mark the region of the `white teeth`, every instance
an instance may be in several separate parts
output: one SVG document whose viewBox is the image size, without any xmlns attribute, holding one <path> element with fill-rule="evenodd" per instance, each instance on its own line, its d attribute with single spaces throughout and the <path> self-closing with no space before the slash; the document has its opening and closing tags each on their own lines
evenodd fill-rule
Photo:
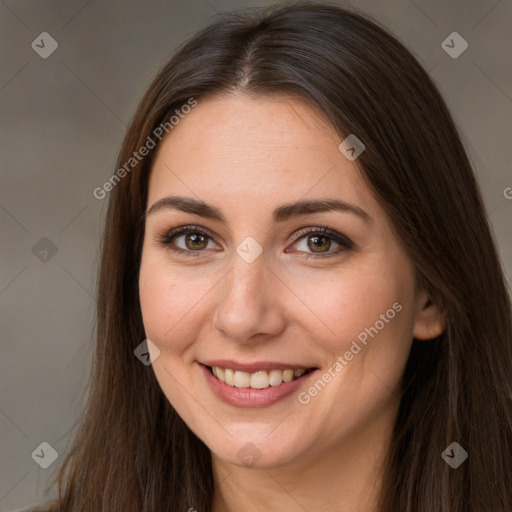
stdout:
<svg viewBox="0 0 512 512">
<path fill-rule="evenodd" d="M 234 371 L 230 369 L 225 369 L 218 367 L 212 367 L 212 372 L 215 377 L 228 385 L 240 388 L 245 388 L 264 389 L 270 386 L 277 386 L 284 382 L 289 382 L 300 377 L 306 373 L 306 369 L 298 369 L 294 370 L 290 369 L 280 370 L 275 369 L 268 372 L 263 370 L 252 373 L 241 371 Z"/>
<path fill-rule="evenodd" d="M 235 371 L 234 378 L 234 383 L 235 387 L 249 387 L 250 383 L 251 376 L 247 372 Z"/>
<path fill-rule="evenodd" d="M 293 378 L 293 370 L 289 369 L 283 371 L 283 381 L 286 382 L 290 382 Z"/>
<path fill-rule="evenodd" d="M 263 389 L 269 387 L 269 377 L 267 371 L 258 371 L 250 375 L 250 387 L 257 389 Z"/>
<path fill-rule="evenodd" d="M 269 374 L 269 384 L 272 386 L 276 386 L 282 383 L 283 379 L 282 378 L 282 373 L 284 373 L 280 370 L 271 370 Z"/>
<path fill-rule="evenodd" d="M 234 386 L 234 371 L 230 369 L 225 369 L 225 383 L 231 386 Z"/>
</svg>

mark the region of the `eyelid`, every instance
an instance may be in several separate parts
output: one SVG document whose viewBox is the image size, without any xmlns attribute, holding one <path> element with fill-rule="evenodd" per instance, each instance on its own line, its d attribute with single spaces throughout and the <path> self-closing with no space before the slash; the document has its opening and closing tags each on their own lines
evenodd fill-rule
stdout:
<svg viewBox="0 0 512 512">
<path fill-rule="evenodd" d="M 310 227 L 300 229 L 292 234 L 293 240 L 292 244 L 294 244 L 307 235 L 319 234 L 333 240 L 341 246 L 340 248 L 323 253 L 306 253 L 305 259 L 310 258 L 319 258 L 333 256 L 343 251 L 354 247 L 354 243 L 345 235 L 325 226 Z M 167 231 L 162 234 L 155 237 L 157 242 L 167 248 L 176 253 L 184 254 L 188 256 L 199 256 L 207 250 L 200 250 L 196 251 L 170 247 L 176 237 L 192 233 L 199 233 L 205 236 L 216 244 L 215 238 L 207 229 L 194 225 L 184 225 Z"/>
<path fill-rule="evenodd" d="M 161 245 L 176 253 L 185 254 L 189 256 L 199 256 L 205 250 L 195 251 L 170 247 L 175 238 L 191 233 L 200 233 L 218 245 L 213 236 L 207 229 L 194 225 L 184 225 L 164 232 L 164 233 L 155 237 L 155 240 Z"/>
<path fill-rule="evenodd" d="M 320 227 L 310 227 L 302 228 L 293 234 L 294 238 L 293 239 L 294 243 L 304 236 L 308 234 L 321 234 L 333 239 L 342 245 L 344 245 L 348 248 L 353 248 L 354 244 L 348 237 L 341 233 L 333 229 L 324 226 Z"/>
</svg>

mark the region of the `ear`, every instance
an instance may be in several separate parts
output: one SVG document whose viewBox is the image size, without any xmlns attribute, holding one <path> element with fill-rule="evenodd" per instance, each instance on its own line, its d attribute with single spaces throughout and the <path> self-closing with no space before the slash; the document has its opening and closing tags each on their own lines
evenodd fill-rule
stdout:
<svg viewBox="0 0 512 512">
<path fill-rule="evenodd" d="M 421 340 L 430 340 L 435 338 L 442 334 L 446 327 L 446 319 L 441 309 L 437 304 L 433 303 L 429 296 L 425 290 L 421 290 L 418 295 L 416 303 L 416 312 L 413 333 L 414 338 Z"/>
</svg>

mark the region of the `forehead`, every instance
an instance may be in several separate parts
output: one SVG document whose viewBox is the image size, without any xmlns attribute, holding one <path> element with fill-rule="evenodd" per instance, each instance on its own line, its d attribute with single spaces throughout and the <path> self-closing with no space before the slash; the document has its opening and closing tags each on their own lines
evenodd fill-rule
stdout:
<svg viewBox="0 0 512 512">
<path fill-rule="evenodd" d="M 160 143 L 151 173 L 149 187 L 149 201 L 154 201 L 172 192 L 196 196 L 220 204 L 229 198 L 242 203 L 249 198 L 259 200 L 260 206 L 282 204 L 283 198 L 296 200 L 305 197 L 338 197 L 358 204 L 364 209 L 372 209 L 372 198 L 360 177 L 355 163 L 346 159 L 338 149 L 342 138 L 323 116 L 304 102 L 292 97 L 251 97 L 244 95 L 227 95 L 198 101 L 197 106 L 181 119 L 166 138 Z"/>
</svg>

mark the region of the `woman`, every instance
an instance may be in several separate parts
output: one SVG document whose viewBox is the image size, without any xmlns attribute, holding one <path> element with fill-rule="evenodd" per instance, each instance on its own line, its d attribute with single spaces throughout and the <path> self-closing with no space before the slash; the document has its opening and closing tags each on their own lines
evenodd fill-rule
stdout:
<svg viewBox="0 0 512 512">
<path fill-rule="evenodd" d="M 91 393 L 81 428 L 58 476 L 60 511 L 133 511 L 330 510 L 385 512 L 503 512 L 512 510 L 511 471 L 512 465 L 511 312 L 504 277 L 474 175 L 453 122 L 435 85 L 411 54 L 388 33 L 364 16 L 330 5 L 300 4 L 268 10 L 257 17 L 235 15 L 203 30 L 181 48 L 150 85 L 127 132 L 115 174 L 96 194 L 111 193 L 104 236 L 98 295 L 97 349 Z"/>
</svg>

